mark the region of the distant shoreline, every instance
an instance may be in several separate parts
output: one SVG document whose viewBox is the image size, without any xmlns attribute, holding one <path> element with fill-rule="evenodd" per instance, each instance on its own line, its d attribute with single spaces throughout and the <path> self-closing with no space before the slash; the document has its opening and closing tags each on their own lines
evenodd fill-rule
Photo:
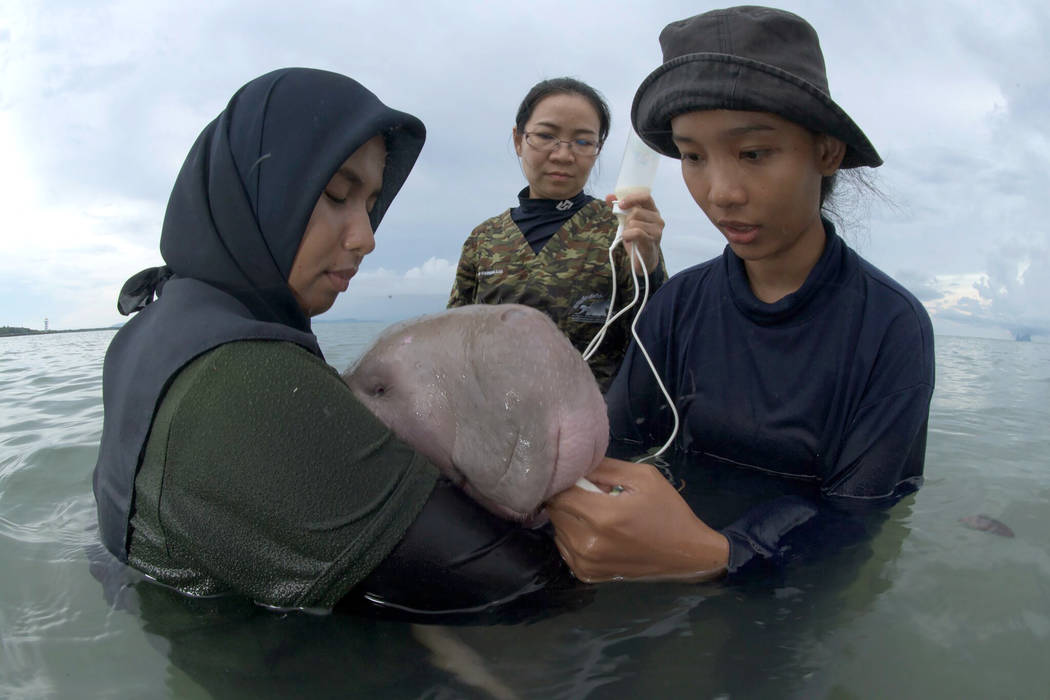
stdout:
<svg viewBox="0 0 1050 700">
<path fill-rule="evenodd" d="M 72 333 L 108 330 L 117 330 L 117 327 L 107 327 L 57 330 L 38 330 L 21 327 L 2 326 L 0 329 L 0 338 L 31 335 L 46 335 Z"/>
<path fill-rule="evenodd" d="M 23 327 L 0 326 L 0 338 L 34 335 L 47 335 L 98 331 L 119 330 L 120 324 L 116 326 L 73 329 L 56 329 L 40 330 Z M 386 324 L 393 323 L 399 320 L 345 318 L 343 319 L 313 319 L 313 323 L 382 323 Z"/>
</svg>

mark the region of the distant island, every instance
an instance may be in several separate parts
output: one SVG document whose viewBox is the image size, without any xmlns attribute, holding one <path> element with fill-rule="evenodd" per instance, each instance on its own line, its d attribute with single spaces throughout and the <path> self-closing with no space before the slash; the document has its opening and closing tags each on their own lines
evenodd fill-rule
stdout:
<svg viewBox="0 0 1050 700">
<path fill-rule="evenodd" d="M 5 326 L 0 326 L 0 337 L 13 336 L 38 335 L 44 335 L 70 333 L 105 330 L 114 330 L 118 327 L 91 328 L 56 330 L 39 330 L 22 327 Z"/>
</svg>

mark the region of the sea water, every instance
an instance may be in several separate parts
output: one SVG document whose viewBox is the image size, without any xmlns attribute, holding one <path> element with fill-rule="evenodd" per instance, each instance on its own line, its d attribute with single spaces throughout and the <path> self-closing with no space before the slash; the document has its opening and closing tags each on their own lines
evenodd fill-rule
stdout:
<svg viewBox="0 0 1050 700">
<path fill-rule="evenodd" d="M 786 698 L 1047 697 L 1050 673 L 1050 344 L 937 336 L 937 385 L 932 406 L 924 488 L 895 505 L 875 539 L 817 564 L 790 569 L 773 580 L 700 584 L 607 584 L 590 588 L 569 608 L 489 625 L 461 625 L 440 630 L 468 665 L 475 664 L 499 684 L 484 690 L 445 670 L 411 624 L 338 615 L 277 614 L 238 599 L 194 600 L 183 598 L 107 563 L 97 543 L 91 479 L 102 424 L 101 364 L 112 330 L 0 339 L 0 698 L 238 698 L 283 697 L 486 698 L 508 688 L 520 698 Z M 342 370 L 382 327 L 378 323 L 319 323 L 316 330 L 330 363 Z M 968 528 L 959 519 L 978 514 L 994 517 L 1013 529 L 1013 539 Z"/>
</svg>

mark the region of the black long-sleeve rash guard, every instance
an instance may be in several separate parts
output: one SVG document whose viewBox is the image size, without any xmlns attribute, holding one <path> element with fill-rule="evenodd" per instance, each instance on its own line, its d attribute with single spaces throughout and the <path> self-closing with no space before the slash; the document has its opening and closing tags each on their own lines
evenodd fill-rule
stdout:
<svg viewBox="0 0 1050 700">
<path fill-rule="evenodd" d="M 727 247 L 722 256 L 677 274 L 660 289 L 638 322 L 638 332 L 674 400 L 682 425 L 674 443 L 685 479 L 701 484 L 708 468 L 734 468 L 797 481 L 811 496 L 772 497 L 718 525 L 730 541 L 730 573 L 734 573 L 755 560 L 778 561 L 788 549 L 793 532 L 808 522 L 807 531 L 825 522 L 829 531 L 841 527 L 851 514 L 892 503 L 922 484 L 929 405 L 934 385 L 933 328 L 923 307 L 909 292 L 847 247 L 825 220 L 825 251 L 800 290 L 772 304 L 761 302 L 751 292 L 743 262 Z M 607 396 L 614 455 L 636 454 L 665 442 L 672 431 L 673 416 L 638 347 L 633 343 Z"/>
</svg>

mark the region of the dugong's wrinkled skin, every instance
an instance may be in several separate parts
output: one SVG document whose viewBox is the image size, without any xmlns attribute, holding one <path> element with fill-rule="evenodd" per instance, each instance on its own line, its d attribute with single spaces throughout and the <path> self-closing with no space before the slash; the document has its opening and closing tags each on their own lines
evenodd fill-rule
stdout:
<svg viewBox="0 0 1050 700">
<path fill-rule="evenodd" d="M 526 520 L 535 514 L 547 498 L 567 488 L 594 468 L 604 456 L 608 441 L 608 422 L 604 402 L 593 376 L 577 350 L 546 315 L 529 307 L 511 304 L 465 306 L 401 323 L 386 330 L 343 377 L 356 396 L 384 423 L 490 511 L 507 519 Z"/>
</svg>

